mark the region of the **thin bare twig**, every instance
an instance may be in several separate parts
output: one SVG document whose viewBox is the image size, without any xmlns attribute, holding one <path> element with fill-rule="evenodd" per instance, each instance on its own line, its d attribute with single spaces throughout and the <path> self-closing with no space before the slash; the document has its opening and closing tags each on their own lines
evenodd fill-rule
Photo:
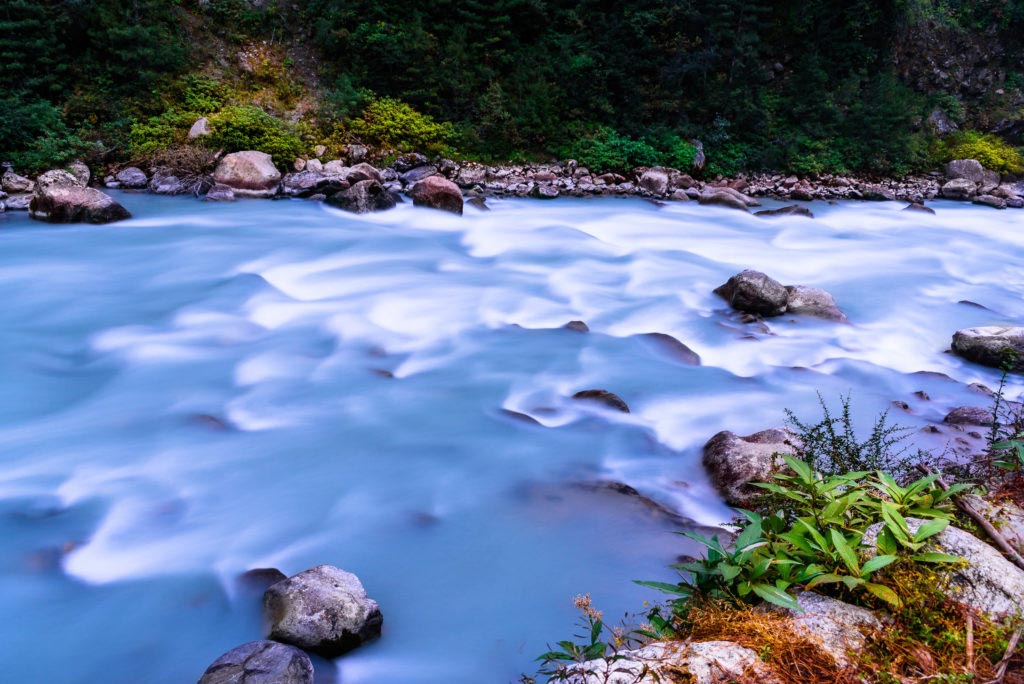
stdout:
<svg viewBox="0 0 1024 684">
<path fill-rule="evenodd" d="M 962 497 L 954 497 L 955 503 L 970 517 L 974 520 L 1009 558 L 1016 565 L 1024 571 L 1024 559 L 991 524 L 969 504 Z M 918 464 L 917 468 L 929 476 L 935 472 L 925 464 Z M 940 476 L 936 481 L 944 490 L 949 490 L 949 485 Z"/>
<path fill-rule="evenodd" d="M 974 641 L 973 618 L 972 614 L 968 613 L 966 617 L 966 648 L 967 672 L 973 675 L 975 671 L 974 662 Z"/>
<path fill-rule="evenodd" d="M 1004 678 L 1011 659 L 1021 638 L 1024 633 L 1024 625 L 1017 628 L 1008 643 L 1006 651 L 1003 657 L 996 666 L 996 677 L 986 684 L 1000 684 Z"/>
</svg>

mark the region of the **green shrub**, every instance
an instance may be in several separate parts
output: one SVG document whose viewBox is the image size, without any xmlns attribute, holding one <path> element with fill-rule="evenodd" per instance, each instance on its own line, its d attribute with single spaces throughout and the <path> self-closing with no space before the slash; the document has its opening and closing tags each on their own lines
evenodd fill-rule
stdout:
<svg viewBox="0 0 1024 684">
<path fill-rule="evenodd" d="M 218 110 L 226 103 L 229 95 L 229 89 L 223 83 L 202 75 L 189 75 L 183 81 L 183 102 L 186 111 L 205 115 Z"/>
<path fill-rule="evenodd" d="M 417 111 L 409 105 L 399 100 L 385 97 L 373 99 L 368 103 L 361 116 L 349 122 L 347 128 L 351 134 L 360 138 L 365 142 L 403 152 L 417 151 L 438 154 L 450 152 L 448 148 L 454 139 L 455 133 L 453 126 L 448 123 L 438 123 L 431 117 Z"/>
<path fill-rule="evenodd" d="M 167 148 L 182 144 L 186 139 L 188 132 L 196 117 L 192 114 L 170 110 L 158 116 L 151 117 L 143 121 L 137 121 L 131 127 L 128 134 L 129 153 L 135 159 L 145 158 Z"/>
<path fill-rule="evenodd" d="M 62 119 L 62 113 L 58 107 L 29 95 L 15 93 L 0 98 L 0 140 L 6 149 L 4 161 L 11 161 L 19 172 L 31 174 L 61 166 L 81 155 L 91 146 L 76 133 L 68 128 Z"/>
<path fill-rule="evenodd" d="M 1024 158 L 1019 151 L 997 136 L 976 131 L 967 131 L 953 135 L 940 145 L 938 162 L 944 162 L 956 159 L 975 159 L 988 169 L 1002 173 L 1024 173 Z"/>
<path fill-rule="evenodd" d="M 287 165 L 300 155 L 305 147 L 299 135 L 285 122 L 268 114 L 258 107 L 252 106 L 228 106 L 210 117 L 210 122 L 213 133 L 209 138 L 210 145 L 223 148 L 227 152 L 250 150 L 257 150 L 270 154 L 277 165 Z"/>
<path fill-rule="evenodd" d="M 564 156 L 576 159 L 580 164 L 595 172 L 625 171 L 637 166 L 653 166 L 661 163 L 661 156 L 655 148 L 648 143 L 625 136 L 608 127 L 599 127 L 591 133 L 578 139 L 567 148 Z"/>
</svg>

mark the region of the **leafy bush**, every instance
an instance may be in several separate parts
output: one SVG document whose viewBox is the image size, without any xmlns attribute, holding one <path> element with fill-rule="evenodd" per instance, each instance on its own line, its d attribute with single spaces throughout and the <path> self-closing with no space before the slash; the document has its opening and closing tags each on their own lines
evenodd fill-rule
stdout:
<svg viewBox="0 0 1024 684">
<path fill-rule="evenodd" d="M 361 116 L 348 123 L 348 131 L 366 142 L 404 152 L 416 151 L 439 154 L 446 153 L 455 136 L 454 128 L 448 123 L 438 123 L 431 117 L 417 111 L 409 105 L 399 100 L 385 97 L 373 99 L 368 103 Z"/>
<path fill-rule="evenodd" d="M 283 121 L 268 114 L 258 107 L 252 106 L 228 106 L 210 117 L 210 124 L 213 132 L 209 139 L 211 144 L 230 152 L 249 150 L 257 150 L 270 154 L 278 165 L 288 165 L 303 152 L 304 145 L 299 135 Z"/>
<path fill-rule="evenodd" d="M 205 115 L 218 110 L 226 103 L 230 91 L 223 83 L 201 75 L 189 75 L 184 79 L 183 98 L 183 104 L 187 111 Z"/>
<path fill-rule="evenodd" d="M 565 156 L 574 158 L 582 165 L 594 172 L 625 171 L 637 166 L 653 166 L 659 164 L 661 159 L 657 150 L 646 142 L 625 136 L 608 127 L 599 127 L 592 132 L 572 143 L 565 152 Z"/>
<path fill-rule="evenodd" d="M 169 110 L 158 116 L 151 117 L 143 121 L 138 121 L 133 124 L 128 134 L 129 152 L 134 159 L 142 159 L 167 148 L 182 144 L 186 140 L 187 134 L 196 117 L 191 114 L 173 110 Z"/>
<path fill-rule="evenodd" d="M 945 491 L 934 484 L 939 475 L 931 475 L 901 488 L 889 474 L 859 472 L 825 477 L 800 459 L 788 455 L 783 457 L 793 474 L 783 474 L 760 486 L 789 500 L 789 510 L 764 516 L 752 511 L 742 511 L 747 520 L 730 548 L 717 539 L 691 533 L 681 533 L 707 547 L 707 557 L 673 566 L 690 574 L 679 583 L 639 582 L 678 597 L 672 603 L 674 613 L 685 614 L 690 600 L 696 597 L 727 600 L 742 605 L 759 599 L 799 611 L 799 606 L 788 590 L 795 587 L 812 588 L 834 584 L 849 592 L 865 592 L 897 608 L 902 603 L 894 587 L 873 580 L 876 572 L 898 561 L 925 563 L 949 563 L 961 560 L 945 554 L 923 551 L 926 541 L 946 528 L 952 515 L 952 497 L 968 487 L 960 484 Z M 862 539 L 869 525 L 881 523 L 874 554 L 867 557 L 860 551 Z M 906 516 L 927 520 L 915 531 L 911 531 Z"/>
<path fill-rule="evenodd" d="M 997 136 L 973 131 L 954 134 L 941 144 L 939 148 L 937 161 L 946 162 L 955 159 L 975 159 L 986 168 L 1002 173 L 1024 173 L 1024 158 L 1019 151 Z"/>
<path fill-rule="evenodd" d="M 69 129 L 62 120 L 60 110 L 51 104 L 23 94 L 14 93 L 0 99 L 0 140 L 8 151 L 2 161 L 9 161 L 22 173 L 34 173 L 61 166 L 81 155 L 89 148 L 89 144 L 80 138 L 78 134 Z"/>
</svg>

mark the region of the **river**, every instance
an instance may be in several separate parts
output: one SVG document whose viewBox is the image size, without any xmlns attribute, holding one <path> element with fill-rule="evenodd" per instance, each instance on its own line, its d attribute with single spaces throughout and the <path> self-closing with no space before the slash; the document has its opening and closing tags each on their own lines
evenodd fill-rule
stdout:
<svg viewBox="0 0 1024 684">
<path fill-rule="evenodd" d="M 862 428 L 896 399 L 910 404 L 893 417 L 916 430 L 937 423 L 953 406 L 989 404 L 966 384 L 998 385 L 998 373 L 963 361 L 945 351 L 956 328 L 1024 321 L 1024 213 L 936 201 L 937 216 L 901 211 L 901 203 L 813 203 L 817 218 L 761 218 L 693 203 L 659 206 L 636 199 L 492 200 L 489 213 L 468 206 L 462 218 L 405 204 L 386 214 L 354 217 L 313 202 L 251 200 L 228 204 L 114 192 L 135 218 L 108 226 L 48 226 L 11 211 L 0 216 L 0 592 L 3 681 L 57 684 L 169 684 L 195 681 L 219 654 L 263 635 L 258 596 L 238 584 L 240 572 L 274 566 L 289 574 L 326 562 L 358 574 L 385 616 L 384 637 L 330 664 L 318 660 L 318 681 L 350 684 L 507 683 L 535 670 L 535 656 L 574 631 L 573 595 L 589 592 L 611 622 L 659 596 L 630 580 L 673 578 L 666 566 L 694 549 L 671 521 L 634 498 L 581 484 L 620 481 L 698 525 L 716 525 L 730 516 L 699 464 L 702 444 L 720 429 L 744 434 L 784 423 L 786 407 L 809 420 L 818 417 L 817 391 L 831 403 L 848 392 Z M 748 266 L 782 281 L 829 289 L 852 324 L 787 316 L 767 321 L 767 330 L 740 322 L 711 290 Z M 570 399 L 573 392 L 601 387 L 620 395 L 633 410 L 628 415 Z M 687 365 L 642 334 L 670 334 L 701 355 L 702 366 Z M 915 433 L 922 446 L 939 448 L 955 434 Z M 589 334 L 560 328 L 570 320 L 586 321 Z"/>
</svg>

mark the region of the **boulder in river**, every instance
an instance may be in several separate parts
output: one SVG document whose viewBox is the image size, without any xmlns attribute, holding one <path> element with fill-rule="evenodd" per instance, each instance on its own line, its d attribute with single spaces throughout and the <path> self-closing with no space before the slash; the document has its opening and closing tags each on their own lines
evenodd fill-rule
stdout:
<svg viewBox="0 0 1024 684">
<path fill-rule="evenodd" d="M 990 192 L 1001 183 L 999 173 L 984 168 L 981 163 L 973 159 L 962 159 L 948 162 L 945 167 L 946 177 L 951 180 L 965 180 L 974 184 L 975 189 L 983 193 Z"/>
<path fill-rule="evenodd" d="M 709 187 L 699 194 L 699 203 L 705 205 L 717 205 L 741 210 L 747 212 L 749 206 L 756 206 L 760 203 L 749 204 L 751 199 L 739 192 L 727 187 Z"/>
<path fill-rule="evenodd" d="M 431 165 L 427 165 L 414 168 L 400 175 L 400 179 L 403 185 L 413 185 L 419 181 L 438 173 L 438 168 Z"/>
<path fill-rule="evenodd" d="M 276 195 L 281 178 L 281 174 L 275 166 L 270 155 L 257 151 L 244 151 L 226 155 L 219 163 L 214 173 L 215 182 L 232 188 L 236 195 L 254 197 L 268 197 Z"/>
<path fill-rule="evenodd" d="M 261 640 L 245 644 L 226 653 L 212 663 L 199 680 L 199 684 L 314 684 L 313 667 L 309 656 L 300 649 L 273 641 Z"/>
<path fill-rule="evenodd" d="M 376 180 L 364 180 L 354 184 L 349 188 L 327 197 L 326 203 L 349 212 L 361 214 L 365 213 L 388 210 L 396 206 L 396 199 Z"/>
<path fill-rule="evenodd" d="M 148 183 L 148 179 L 145 173 L 137 167 L 128 167 L 119 171 L 115 175 L 115 179 L 121 188 L 135 189 L 141 189 L 146 187 Z"/>
<path fill-rule="evenodd" d="M 904 207 L 903 211 L 908 211 L 925 213 L 935 215 L 935 210 L 927 206 L 922 203 L 913 202 Z"/>
<path fill-rule="evenodd" d="M 346 179 L 350 184 L 354 184 L 364 180 L 373 180 L 382 184 L 384 180 L 380 171 L 370 164 L 366 163 L 358 163 L 349 168 Z"/>
<path fill-rule="evenodd" d="M 977 205 L 986 206 L 997 209 L 1007 209 L 1007 200 L 990 194 L 985 194 L 983 195 L 979 195 L 974 198 L 973 203 Z"/>
<path fill-rule="evenodd" d="M 33 191 L 35 187 L 35 183 L 30 179 L 19 175 L 8 169 L 0 179 L 0 187 L 3 191 L 11 194 L 28 193 Z"/>
<path fill-rule="evenodd" d="M 712 437 L 705 445 L 703 451 L 703 464 L 708 472 L 712 482 L 729 502 L 743 503 L 759 492 L 748 485 L 752 482 L 764 482 L 785 466 L 780 454 L 798 454 L 804 447 L 798 436 L 793 430 L 784 427 L 770 429 L 746 436 L 739 436 L 729 431 L 722 431 Z"/>
<path fill-rule="evenodd" d="M 463 211 L 463 199 L 461 191 L 455 183 L 440 175 L 434 175 L 420 181 L 415 184 L 410 192 L 414 206 L 423 206 L 450 212 L 461 215 Z"/>
<path fill-rule="evenodd" d="M 761 217 L 790 216 L 799 216 L 809 218 L 815 218 L 810 209 L 805 206 L 793 204 L 782 207 L 777 209 L 763 210 L 756 212 L 755 215 Z"/>
<path fill-rule="evenodd" d="M 188 190 L 183 182 L 175 175 L 165 169 L 154 171 L 147 188 L 155 194 L 168 195 L 174 195 L 185 194 Z"/>
<path fill-rule="evenodd" d="M 29 210 L 31 218 L 52 223 L 82 223 L 103 224 L 130 218 L 131 214 L 125 208 L 103 192 L 80 185 L 78 179 L 64 171 L 51 171 L 40 176 L 35 192 L 30 201 Z"/>
<path fill-rule="evenodd" d="M 959 330 L 952 337 L 952 351 L 965 359 L 987 366 L 999 368 L 1005 364 L 1014 372 L 1024 372 L 1024 327 L 996 326 L 985 326 Z"/>
<path fill-rule="evenodd" d="M 977 184 L 970 180 L 965 178 L 957 178 L 949 181 L 943 185 L 940 191 L 941 196 L 948 199 L 964 201 L 975 197 L 977 193 Z"/>
<path fill-rule="evenodd" d="M 639 179 L 638 184 L 642 189 L 656 196 L 663 196 L 668 192 L 670 185 L 670 178 L 668 170 L 664 167 L 656 166 L 648 169 L 643 173 Z"/>
<path fill-rule="evenodd" d="M 221 184 L 215 184 L 207 193 L 205 197 L 205 201 L 216 202 L 232 202 L 236 200 L 233 190 L 228 186 Z"/>
<path fill-rule="evenodd" d="M 273 585 L 264 593 L 264 614 L 271 626 L 270 638 L 293 645 L 328 658 L 334 658 L 380 636 L 383 619 L 378 604 L 369 598 L 358 577 L 333 566 L 321 565 Z"/>
<path fill-rule="evenodd" d="M 79 185 L 86 187 L 88 186 L 91 179 L 91 172 L 88 166 L 80 160 L 75 160 L 68 165 L 67 169 L 77 180 Z"/>
<path fill-rule="evenodd" d="M 992 409 L 974 406 L 961 406 L 953 409 L 943 419 L 945 423 L 955 425 L 969 425 L 987 427 L 993 425 L 993 420 Z"/>
<path fill-rule="evenodd" d="M 777 316 L 785 313 L 789 296 L 787 290 L 782 284 L 763 273 L 748 269 L 729 278 L 727 282 L 715 289 L 714 292 L 725 299 L 732 307 L 742 312 L 765 316 Z"/>
<path fill-rule="evenodd" d="M 629 408 L 625 401 L 615 394 L 604 389 L 591 389 L 577 392 L 573 395 L 573 399 L 593 402 L 601 404 L 608 408 L 625 413 L 630 413 Z"/>
<path fill-rule="evenodd" d="M 806 315 L 841 322 L 847 322 L 847 317 L 839 308 L 832 295 L 823 289 L 808 286 L 798 285 L 796 286 L 786 286 L 788 297 L 786 311 L 793 314 Z"/>
</svg>

